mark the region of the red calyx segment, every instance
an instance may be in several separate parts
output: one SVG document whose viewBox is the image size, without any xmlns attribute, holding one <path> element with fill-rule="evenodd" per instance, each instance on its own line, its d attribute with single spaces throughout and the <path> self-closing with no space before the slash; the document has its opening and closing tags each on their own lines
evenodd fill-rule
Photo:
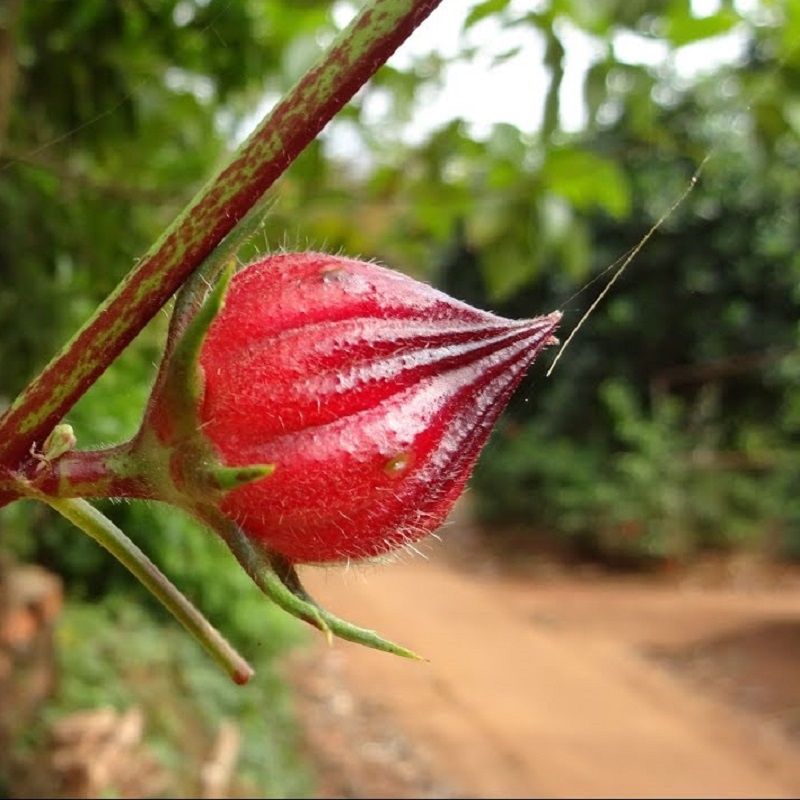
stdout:
<svg viewBox="0 0 800 800">
<path fill-rule="evenodd" d="M 561 314 L 514 322 L 473 308 L 411 278 L 373 264 L 314 253 L 276 255 L 250 265 L 233 278 L 223 309 L 210 327 L 199 356 L 205 387 L 197 422 L 225 465 L 276 464 L 273 475 L 227 493 L 221 507 L 250 537 L 295 563 L 322 563 L 375 556 L 420 539 L 441 525 L 461 492 L 480 451 L 511 394 L 540 350 L 552 342 Z"/>
</svg>

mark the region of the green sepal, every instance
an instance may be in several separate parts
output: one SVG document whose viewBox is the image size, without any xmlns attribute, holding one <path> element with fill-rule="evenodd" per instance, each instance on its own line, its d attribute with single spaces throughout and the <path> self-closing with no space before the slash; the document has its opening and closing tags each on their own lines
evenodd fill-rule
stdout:
<svg viewBox="0 0 800 800">
<path fill-rule="evenodd" d="M 197 434 L 197 410 L 203 394 L 203 383 L 202 374 L 199 368 L 199 358 L 203 343 L 210 327 L 223 307 L 226 293 L 234 273 L 234 264 L 231 262 L 221 270 L 219 278 L 204 301 L 181 334 L 168 357 L 162 390 L 165 403 L 171 408 L 177 432 L 189 438 Z"/>
<path fill-rule="evenodd" d="M 293 565 L 281 556 L 257 545 L 245 535 L 241 528 L 215 508 L 206 507 L 198 511 L 199 517 L 222 537 L 240 564 L 260 589 L 275 603 L 293 616 L 306 622 L 323 632 L 330 642 L 334 636 L 384 652 L 415 660 L 426 660 L 412 651 L 385 639 L 374 631 L 361 628 L 337 617 L 320 606 L 305 590 Z"/>
<path fill-rule="evenodd" d="M 275 464 L 258 464 L 240 467 L 233 467 L 217 466 L 208 469 L 209 482 L 217 489 L 226 492 L 270 476 L 275 470 Z"/>
<path fill-rule="evenodd" d="M 171 501 L 182 505 L 182 494 L 198 494 L 201 501 L 209 490 L 226 492 L 245 484 L 265 477 L 275 469 L 273 465 L 260 464 L 228 470 L 218 459 L 216 451 L 203 436 L 198 414 L 204 391 L 204 376 L 199 361 L 206 335 L 223 307 L 228 288 L 238 265 L 237 256 L 240 249 L 262 226 L 272 201 L 263 195 L 220 244 L 182 286 L 175 299 L 164 355 L 151 398 L 158 398 L 158 408 L 168 409 L 171 422 L 171 442 L 165 442 L 146 435 L 147 418 L 134 444 L 137 458 L 143 462 L 159 462 L 161 476 L 168 476 L 172 468 L 180 464 L 184 482 L 180 490 L 170 493 Z"/>
<path fill-rule="evenodd" d="M 182 332 L 202 303 L 209 290 L 223 269 L 237 265 L 237 255 L 242 247 L 255 236 L 263 225 L 273 203 L 265 194 L 252 207 L 215 249 L 185 282 L 177 294 L 173 308 L 168 336 L 167 355 L 171 352 L 173 343 L 177 342 Z"/>
</svg>

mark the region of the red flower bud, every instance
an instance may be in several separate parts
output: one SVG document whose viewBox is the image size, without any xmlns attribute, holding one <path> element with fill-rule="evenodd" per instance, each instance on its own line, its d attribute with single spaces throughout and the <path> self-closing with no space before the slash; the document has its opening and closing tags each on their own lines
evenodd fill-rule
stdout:
<svg viewBox="0 0 800 800">
<path fill-rule="evenodd" d="M 274 473 L 224 493 L 218 506 L 251 540 L 293 563 L 320 563 L 372 557 L 421 539 L 442 523 L 461 492 L 480 451 L 508 399 L 539 351 L 553 341 L 560 313 L 515 322 L 473 308 L 404 275 L 372 264 L 316 253 L 272 255 L 245 268 L 233 277 L 221 311 L 208 328 L 198 358 L 203 383 L 196 412 L 198 428 L 226 467 L 273 463 Z"/>
</svg>

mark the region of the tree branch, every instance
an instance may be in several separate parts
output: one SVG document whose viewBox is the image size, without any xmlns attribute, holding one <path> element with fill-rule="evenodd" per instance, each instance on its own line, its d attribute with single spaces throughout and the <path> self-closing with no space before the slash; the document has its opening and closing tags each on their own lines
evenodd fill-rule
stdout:
<svg viewBox="0 0 800 800">
<path fill-rule="evenodd" d="M 6 0 L 4 8 L 0 9 L 0 153 L 4 152 L 7 131 L 10 120 L 19 67 L 17 60 L 16 43 L 16 37 L 22 4 L 21 0 Z"/>
</svg>

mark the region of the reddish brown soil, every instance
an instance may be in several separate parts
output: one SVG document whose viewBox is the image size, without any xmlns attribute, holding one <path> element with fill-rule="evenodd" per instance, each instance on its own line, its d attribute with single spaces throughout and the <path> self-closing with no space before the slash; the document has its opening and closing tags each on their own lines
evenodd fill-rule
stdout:
<svg viewBox="0 0 800 800">
<path fill-rule="evenodd" d="M 786 575 L 774 586 L 773 576 L 749 569 L 744 561 L 725 565 L 725 579 L 697 571 L 664 580 L 567 573 L 551 564 L 517 558 L 511 570 L 499 567 L 456 532 L 447 544 L 432 548 L 432 557 L 386 566 L 307 572 L 306 584 L 322 603 L 345 618 L 377 630 L 428 657 L 428 662 L 414 663 L 338 641 L 331 649 L 320 639 L 290 664 L 309 748 L 318 768 L 320 797 L 800 797 L 800 581 Z"/>
</svg>

